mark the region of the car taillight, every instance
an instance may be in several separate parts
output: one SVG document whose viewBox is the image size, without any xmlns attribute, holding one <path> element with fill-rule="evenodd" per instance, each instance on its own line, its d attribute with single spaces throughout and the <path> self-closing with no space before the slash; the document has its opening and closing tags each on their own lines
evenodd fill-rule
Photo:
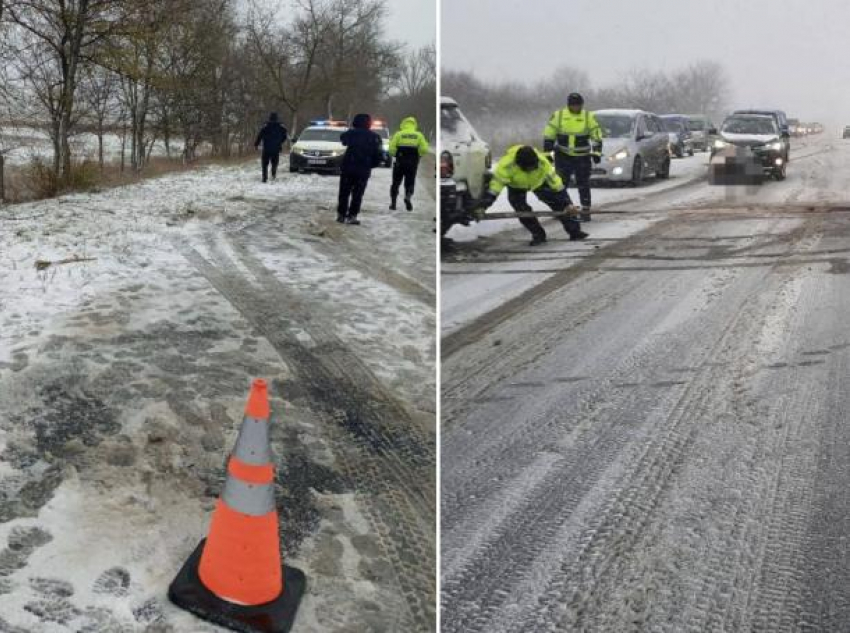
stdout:
<svg viewBox="0 0 850 633">
<path fill-rule="evenodd" d="M 488 170 L 492 167 L 492 156 L 491 152 L 488 151 L 488 152 L 485 158 L 485 166 Z"/>
<path fill-rule="evenodd" d="M 448 151 L 445 151 L 441 154 L 440 171 L 441 178 L 452 178 L 454 171 L 454 166 L 453 159 L 451 155 Z"/>
</svg>

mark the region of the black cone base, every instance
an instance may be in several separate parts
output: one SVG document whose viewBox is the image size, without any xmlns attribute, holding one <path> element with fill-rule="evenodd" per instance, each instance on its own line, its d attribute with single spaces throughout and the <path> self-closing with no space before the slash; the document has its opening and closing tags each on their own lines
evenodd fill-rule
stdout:
<svg viewBox="0 0 850 633">
<path fill-rule="evenodd" d="M 306 577 L 302 571 L 284 565 L 284 593 L 272 602 L 255 606 L 240 606 L 218 598 L 203 585 L 198 575 L 198 567 L 205 540 L 202 540 L 181 569 L 169 588 L 168 597 L 175 605 L 205 620 L 241 633 L 289 633 L 306 586 Z"/>
</svg>

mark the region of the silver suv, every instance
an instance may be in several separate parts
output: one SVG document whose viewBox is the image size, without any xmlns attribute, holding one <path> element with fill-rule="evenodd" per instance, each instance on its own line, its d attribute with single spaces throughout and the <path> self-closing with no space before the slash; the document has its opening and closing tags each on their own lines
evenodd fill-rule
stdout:
<svg viewBox="0 0 850 633">
<path fill-rule="evenodd" d="M 660 118 L 654 114 L 640 110 L 612 110 L 596 110 L 595 115 L 603 133 L 602 161 L 593 167 L 591 176 L 592 180 L 628 182 L 636 186 L 649 176 L 665 179 L 669 177 L 671 158 L 669 137 Z"/>
<path fill-rule="evenodd" d="M 492 158 L 489 145 L 483 140 L 463 114 L 455 101 L 448 97 L 441 97 L 440 163 L 441 223 L 441 232 L 443 236 L 454 223 L 468 225 L 473 218 L 471 212 L 486 191 L 489 183 Z"/>
</svg>

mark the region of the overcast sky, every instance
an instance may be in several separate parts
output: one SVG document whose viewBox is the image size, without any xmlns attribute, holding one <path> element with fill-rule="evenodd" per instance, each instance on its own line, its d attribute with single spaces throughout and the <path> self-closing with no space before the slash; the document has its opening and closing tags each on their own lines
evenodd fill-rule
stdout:
<svg viewBox="0 0 850 633">
<path fill-rule="evenodd" d="M 416 48 L 436 42 L 436 0 L 386 0 L 388 12 L 385 24 L 388 37 Z M 283 0 L 259 0 L 260 4 L 276 9 L 280 18 L 285 19 L 292 16 L 292 8 L 290 3 Z M 241 11 L 247 11 L 251 3 L 247 0 L 241 0 L 239 6 Z"/>
<path fill-rule="evenodd" d="M 436 42 L 436 0 L 386 0 L 389 11 L 387 23 L 387 33 L 393 39 L 407 43 L 414 47 L 419 47 Z"/>
<path fill-rule="evenodd" d="M 522 3 L 515 0 L 444 0 L 442 15 L 442 67 L 474 71 L 483 78 L 537 79 L 546 77 L 554 67 L 567 64 L 587 70 L 596 86 L 609 84 L 634 67 L 670 70 L 703 58 L 718 61 L 726 67 L 732 90 L 732 106 L 760 106 L 786 109 L 790 117 L 850 124 L 850 4 L 845 0 L 652 0 L 637 3 L 630 0 L 533 0 Z"/>
</svg>

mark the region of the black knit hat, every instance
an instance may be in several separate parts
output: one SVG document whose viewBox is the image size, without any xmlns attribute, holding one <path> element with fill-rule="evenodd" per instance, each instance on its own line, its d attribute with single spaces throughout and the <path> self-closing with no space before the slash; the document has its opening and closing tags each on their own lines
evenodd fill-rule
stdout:
<svg viewBox="0 0 850 633">
<path fill-rule="evenodd" d="M 516 163 L 523 171 L 532 171 L 539 166 L 539 159 L 536 151 L 530 146 L 521 146 L 516 153 Z"/>
</svg>

